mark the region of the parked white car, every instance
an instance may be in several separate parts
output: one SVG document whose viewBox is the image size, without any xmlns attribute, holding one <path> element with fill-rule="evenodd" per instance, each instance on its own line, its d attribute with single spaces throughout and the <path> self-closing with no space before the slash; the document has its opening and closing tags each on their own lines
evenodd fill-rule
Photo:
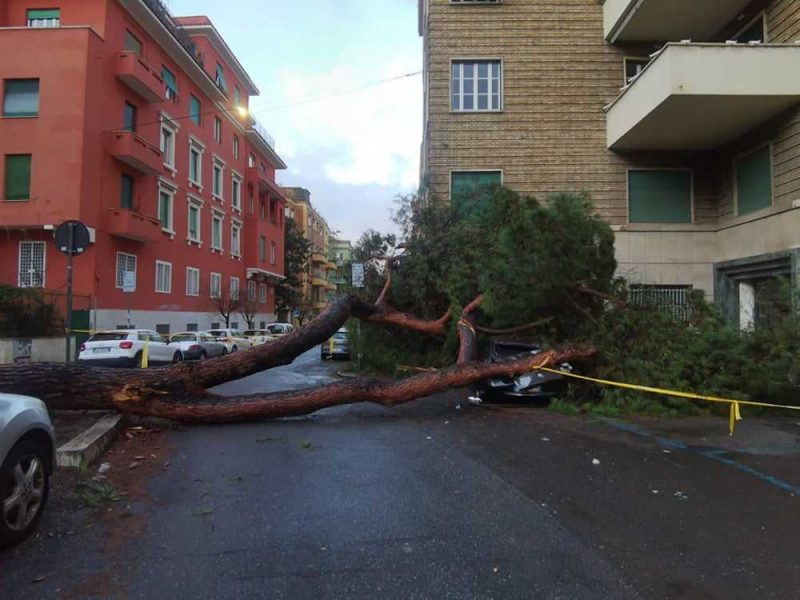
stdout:
<svg viewBox="0 0 800 600">
<path fill-rule="evenodd" d="M 277 339 L 294 331 L 294 326 L 289 323 L 272 323 L 267 326 L 267 330 L 269 333 L 270 339 Z"/>
<path fill-rule="evenodd" d="M 79 361 L 101 366 L 120 366 L 124 367 L 141 366 L 145 344 L 148 346 L 148 364 L 166 364 L 179 362 L 183 359 L 180 349 L 169 346 L 168 340 L 155 331 L 136 329 L 98 331 L 80 346 Z"/>
<path fill-rule="evenodd" d="M 244 334 L 251 342 L 255 346 L 264 344 L 271 339 L 270 332 L 266 329 L 251 329 L 245 331 Z"/>
<path fill-rule="evenodd" d="M 239 329 L 226 328 L 208 330 L 208 333 L 225 345 L 229 353 L 233 353 L 245 349 L 252 347 L 253 343 L 243 335 Z"/>
<path fill-rule="evenodd" d="M 203 331 L 196 332 L 184 332 L 171 335 L 169 345 L 174 348 L 178 348 L 182 354 L 183 360 L 204 360 L 207 358 L 213 358 L 226 355 L 228 351 L 224 344 L 216 340 L 210 333 Z"/>
<path fill-rule="evenodd" d="M 49 493 L 49 482 L 55 466 L 55 441 L 54 430 L 45 405 L 41 400 L 32 397 L 4 394 L 0 394 L 0 550 L 18 544 L 33 532 L 42 516 Z"/>
</svg>

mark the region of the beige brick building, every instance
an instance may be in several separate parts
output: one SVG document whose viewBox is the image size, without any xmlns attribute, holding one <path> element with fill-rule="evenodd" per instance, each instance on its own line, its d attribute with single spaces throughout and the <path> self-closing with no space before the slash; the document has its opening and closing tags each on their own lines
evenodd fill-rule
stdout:
<svg viewBox="0 0 800 600">
<path fill-rule="evenodd" d="M 587 190 L 598 211 L 616 229 L 619 270 L 635 284 L 657 287 L 668 293 L 692 287 L 717 300 L 730 320 L 748 327 L 765 315 L 774 275 L 797 281 L 800 229 L 800 0 L 420 0 L 420 33 L 423 37 L 425 107 L 421 181 L 433 197 L 450 198 L 465 186 L 497 180 L 518 191 L 541 198 L 556 192 Z"/>
</svg>

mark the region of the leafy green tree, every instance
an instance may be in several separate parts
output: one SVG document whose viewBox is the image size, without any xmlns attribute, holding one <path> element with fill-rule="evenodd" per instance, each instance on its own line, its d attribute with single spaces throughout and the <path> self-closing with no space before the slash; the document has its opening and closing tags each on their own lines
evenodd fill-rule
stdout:
<svg viewBox="0 0 800 600">
<path fill-rule="evenodd" d="M 292 218 L 287 217 L 285 221 L 284 260 L 284 271 L 285 279 L 280 281 L 276 286 L 276 310 L 283 320 L 287 320 L 294 309 L 300 307 L 303 302 L 303 286 L 304 278 L 308 273 L 311 250 L 311 244 L 304 236 Z"/>
</svg>

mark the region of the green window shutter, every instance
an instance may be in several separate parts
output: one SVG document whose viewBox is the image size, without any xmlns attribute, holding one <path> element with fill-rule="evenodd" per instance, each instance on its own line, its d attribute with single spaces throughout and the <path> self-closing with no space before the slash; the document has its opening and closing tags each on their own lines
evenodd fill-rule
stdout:
<svg viewBox="0 0 800 600">
<path fill-rule="evenodd" d="M 220 88 L 226 95 L 228 91 L 224 75 L 224 71 L 222 65 L 216 64 L 216 78 L 215 82 Z"/>
<path fill-rule="evenodd" d="M 636 170 L 629 172 L 628 178 L 629 196 L 629 222 L 634 223 L 691 223 L 692 219 L 691 200 L 691 173 L 687 171 L 649 170 Z"/>
<path fill-rule="evenodd" d="M 162 77 L 167 87 L 174 92 L 177 93 L 177 84 L 176 79 L 174 75 L 170 70 L 165 67 L 162 67 Z"/>
<path fill-rule="evenodd" d="M 190 96 L 190 111 L 189 113 L 192 121 L 194 121 L 197 125 L 201 125 L 201 104 L 199 100 L 194 96 Z"/>
<path fill-rule="evenodd" d="M 31 163 L 32 159 L 32 155 L 7 155 L 5 158 L 5 200 L 26 200 L 30 198 Z"/>
<path fill-rule="evenodd" d="M 479 217 L 481 210 L 487 199 L 485 194 L 480 192 L 480 186 L 501 185 L 501 173 L 497 171 L 463 171 L 461 172 L 452 172 L 451 181 L 451 201 L 461 216 L 468 216 Z"/>
<path fill-rule="evenodd" d="M 60 19 L 60 9 L 32 9 L 27 11 L 27 16 L 28 20 Z"/>
<path fill-rule="evenodd" d="M 744 215 L 771 206 L 773 193 L 772 184 L 771 147 L 766 146 L 738 159 L 735 163 L 737 208 L 738 215 Z"/>
<path fill-rule="evenodd" d="M 170 195 L 164 192 L 161 192 L 159 198 L 159 218 L 163 229 L 171 230 L 171 199 Z"/>
<path fill-rule="evenodd" d="M 241 93 L 239 88 L 235 86 L 234 91 L 234 102 L 236 106 L 241 106 Z"/>
<path fill-rule="evenodd" d="M 124 173 L 121 178 L 121 186 L 120 207 L 124 209 L 133 209 L 134 181 L 132 177 Z"/>
</svg>

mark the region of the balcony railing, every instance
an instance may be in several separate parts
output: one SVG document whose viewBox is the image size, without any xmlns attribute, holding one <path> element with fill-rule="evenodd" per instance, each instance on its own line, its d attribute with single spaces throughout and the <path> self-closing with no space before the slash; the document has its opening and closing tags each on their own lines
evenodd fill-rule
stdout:
<svg viewBox="0 0 800 600">
<path fill-rule="evenodd" d="M 144 174 L 158 174 L 163 167 L 162 154 L 158 148 L 133 132 L 124 130 L 106 132 L 106 149 L 108 153 L 118 160 L 122 162 Z"/>
<path fill-rule="evenodd" d="M 739 137 L 800 102 L 800 45 L 697 44 L 669 43 L 661 51 L 611 105 L 607 107 L 607 146 L 614 150 L 704 150 L 716 148 Z"/>
<path fill-rule="evenodd" d="M 251 116 L 251 129 L 257 133 L 261 137 L 265 144 L 273 150 L 275 150 L 275 142 L 273 137 L 269 133 L 255 118 Z"/>
<path fill-rule="evenodd" d="M 196 46 L 189 36 L 180 26 L 175 23 L 169 10 L 162 0 L 143 0 L 144 3 L 153 14 L 196 62 L 202 66 L 202 63 L 196 51 Z"/>
<path fill-rule="evenodd" d="M 140 243 L 154 242 L 159 240 L 163 237 L 161 224 L 158 219 L 144 215 L 131 209 L 115 208 L 108 210 L 105 225 L 110 235 Z"/>
<path fill-rule="evenodd" d="M 146 63 L 134 52 L 120 52 L 116 58 L 116 77 L 141 97 L 151 103 L 158 103 L 163 101 L 162 92 L 164 85 L 161 75 L 152 67 Z"/>
</svg>

